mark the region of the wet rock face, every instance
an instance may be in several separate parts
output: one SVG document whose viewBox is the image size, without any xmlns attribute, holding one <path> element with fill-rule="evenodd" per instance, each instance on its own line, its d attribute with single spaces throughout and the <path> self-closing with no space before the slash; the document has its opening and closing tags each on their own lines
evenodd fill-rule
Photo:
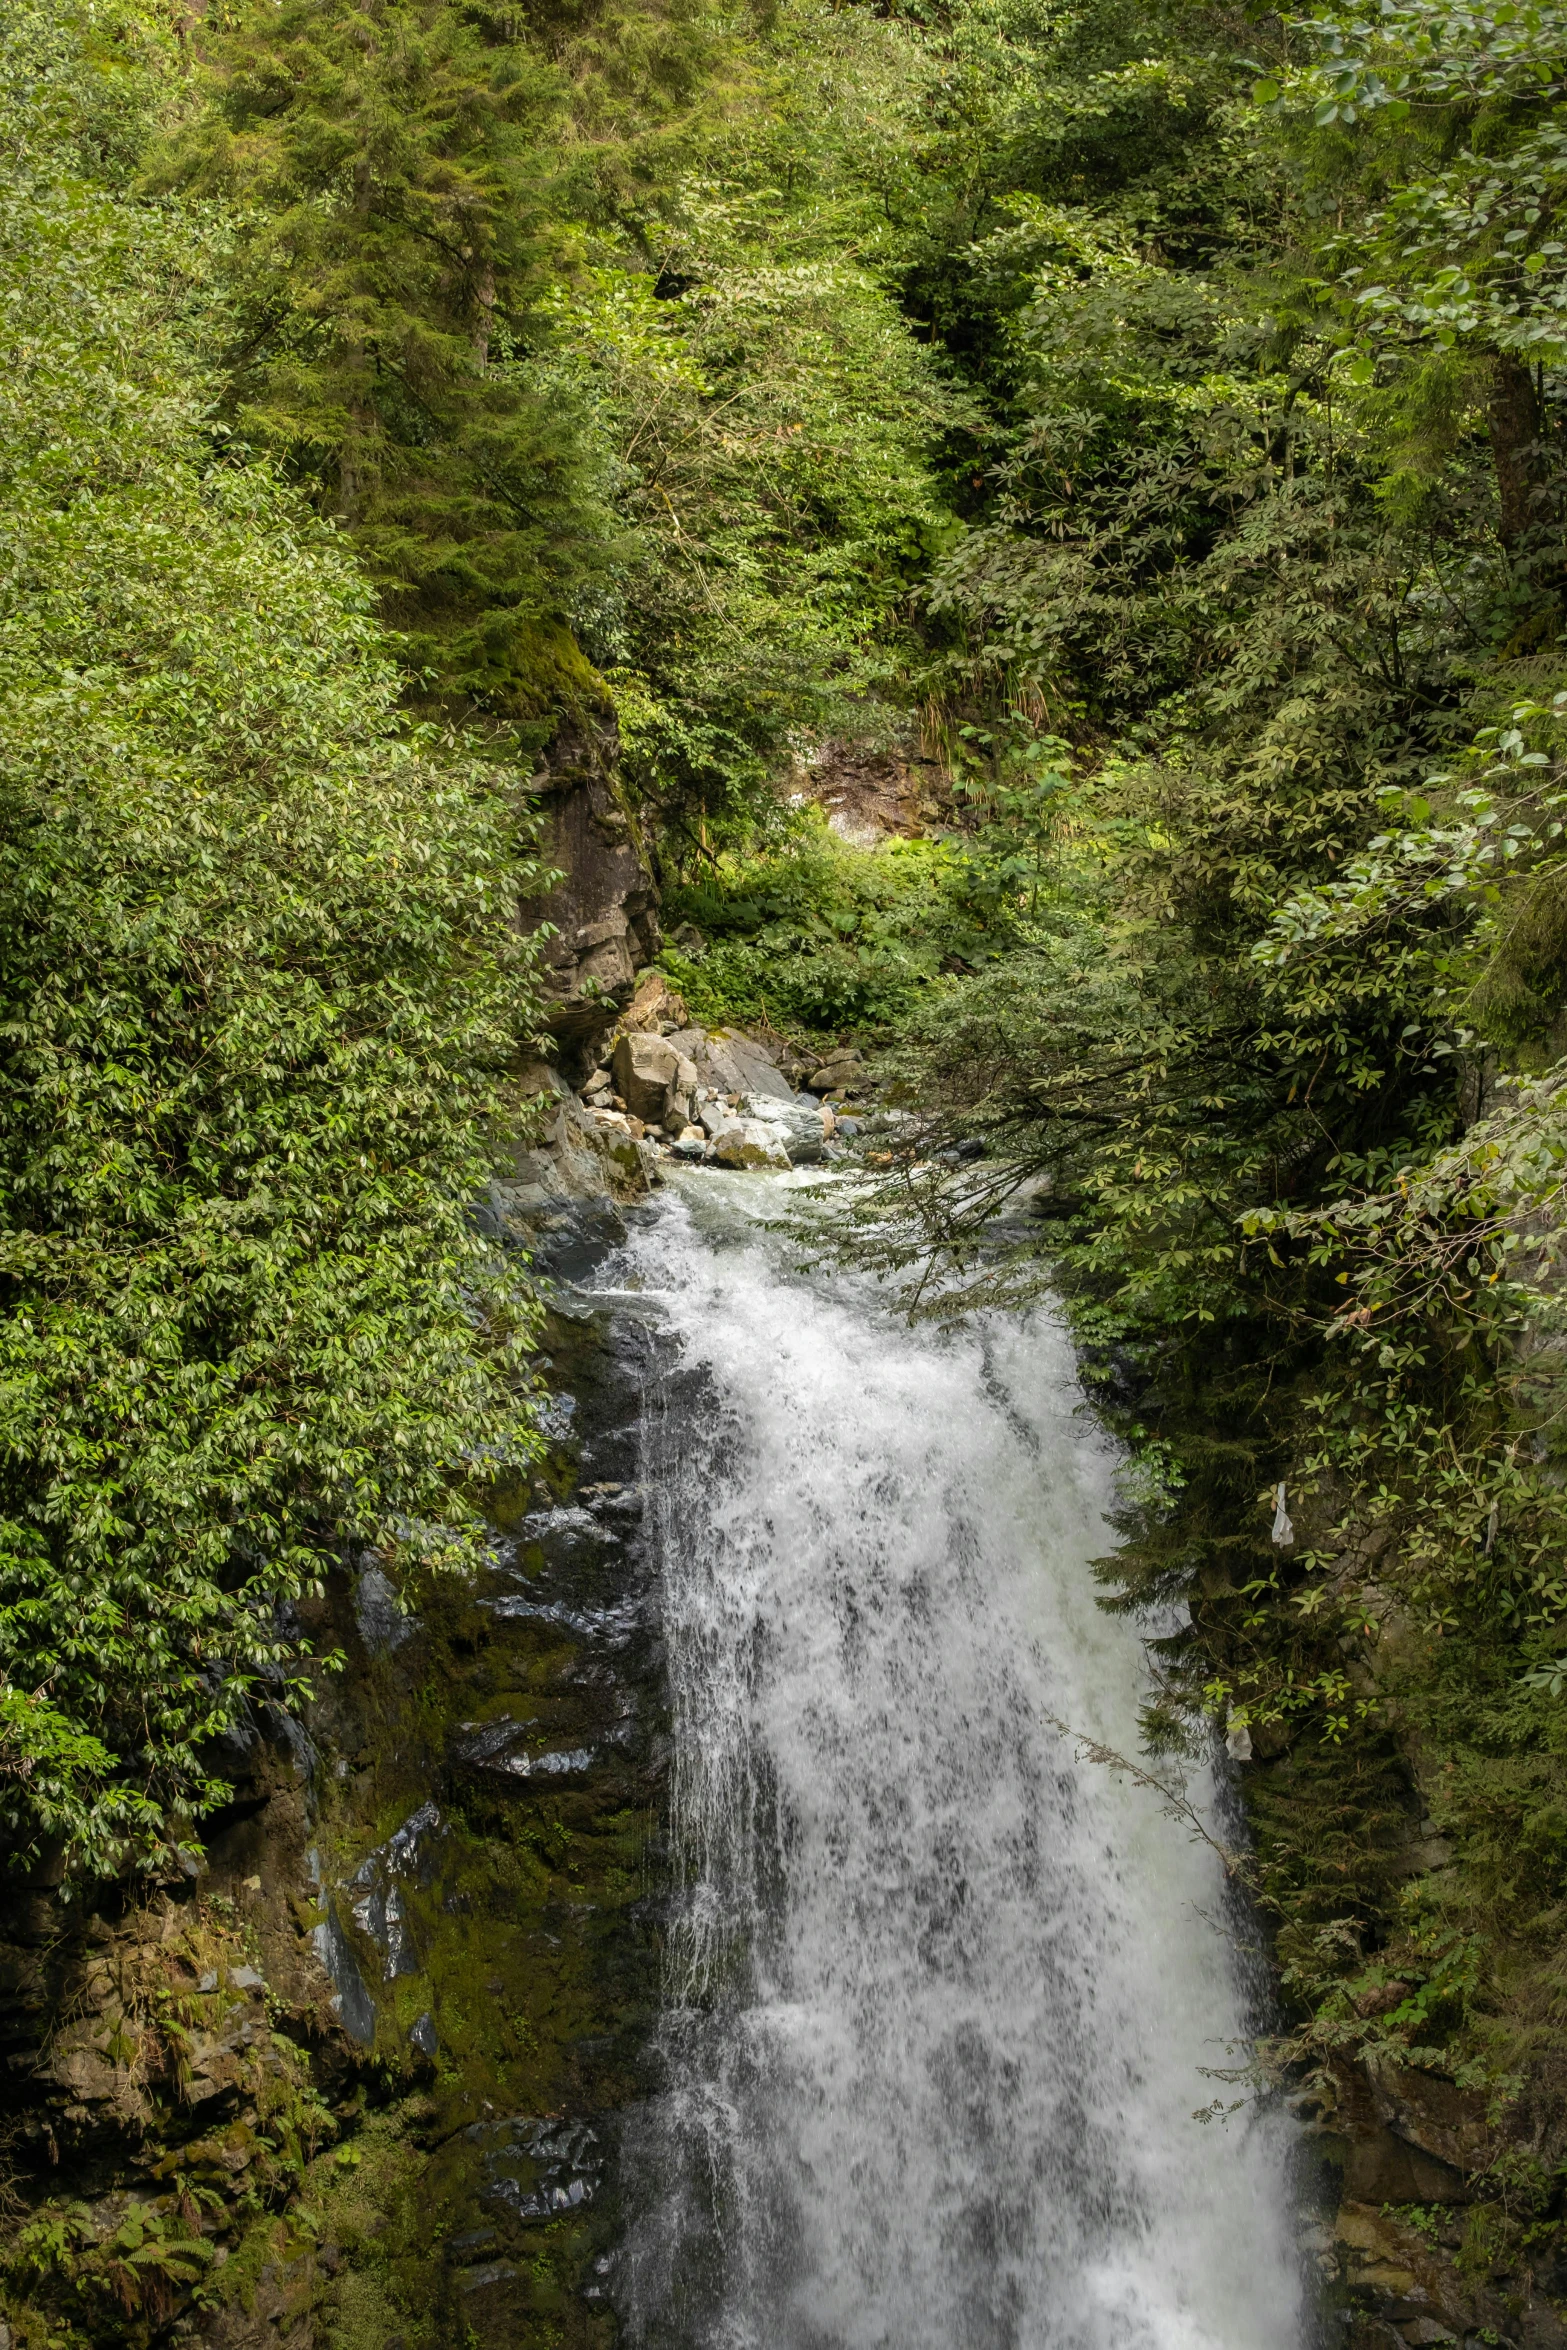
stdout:
<svg viewBox="0 0 1567 2350">
<path fill-rule="evenodd" d="M 480 2197 L 487 2205 L 522 2225 L 548 2221 L 581 2211 L 595 2201 L 604 2183 L 605 2167 L 601 2139 L 587 2122 L 520 2116 L 470 2126 L 467 2136 L 480 2149 L 485 2182 Z"/>
<path fill-rule="evenodd" d="M 1465 2350 L 1506 2344 L 1513 2350 L 1563 2350 L 1567 2330 L 1545 2296 L 1542 2282 L 1526 2267 L 1507 2277 L 1479 2276 L 1463 2256 L 1473 2248 L 1469 2232 L 1458 2219 L 1437 2217 L 1422 2207 L 1344 2203 L 1335 2228 L 1336 2249 L 1345 2295 L 1339 2338 L 1348 2350 L 1383 2350 L 1383 2345 L 1462 2345 Z"/>
<path fill-rule="evenodd" d="M 1558 2305 L 1567 2297 L 1567 2265 L 1555 2251 L 1559 2229 L 1538 2221 L 1543 2205 L 1519 2184 L 1530 2176 L 1524 2114 L 1491 2115 L 1484 2096 L 1419 2069 L 1370 2060 L 1336 2065 L 1315 2144 L 1326 2159 L 1323 2185 L 1328 2222 L 1315 2249 L 1329 2298 L 1327 2350 L 1386 2350 L 1387 2345 L 1511 2346 L 1511 2350 L 1567 2350 L 1567 2331 Z"/>
<path fill-rule="evenodd" d="M 569 1307 L 549 1327 L 552 1451 L 545 1473 L 498 1505 L 492 1558 L 478 1580 L 399 1593 L 372 1564 L 344 1577 L 310 1626 L 321 1648 L 341 1647 L 348 1670 L 324 1682 L 300 1749 L 262 1719 L 234 1766 L 237 1797 L 204 1876 L 133 1916 L 85 1921 L 72 1945 L 44 1918 L 37 1941 L 0 1947 L 0 1999 L 9 1996 L 8 2103 L 36 2212 L 80 2205 L 74 2250 L 29 2286 L 37 2342 L 69 2323 L 76 2343 L 137 2350 L 157 2339 L 228 2350 L 404 2344 L 402 2350 L 604 2350 L 612 2334 L 600 2268 L 618 2231 L 618 2110 L 643 2090 L 644 2045 L 657 1993 L 655 1882 L 665 1753 L 662 1658 L 643 1542 L 637 1451 L 646 1344 L 636 1323 L 610 1321 L 568 1292 L 620 1235 L 619 1216 L 602 1200 L 547 1232 L 540 1247 Z M 198 2187 L 196 2251 L 124 2264 L 132 2236 L 183 2231 L 178 2180 Z"/>
</svg>

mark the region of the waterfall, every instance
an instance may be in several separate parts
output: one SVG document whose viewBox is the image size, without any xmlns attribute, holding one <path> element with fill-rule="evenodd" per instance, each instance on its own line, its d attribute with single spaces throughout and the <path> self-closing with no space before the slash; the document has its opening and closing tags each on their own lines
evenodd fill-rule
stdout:
<svg viewBox="0 0 1567 2350">
<path fill-rule="evenodd" d="M 1266 2111 L 1194 2118 L 1238 2093 L 1210 2076 L 1243 2060 L 1247 2003 L 1218 1861 L 1139 1788 L 1079 1754 L 1051 1718 L 1130 1754 L 1147 1670 L 1136 1629 L 1097 1608 L 1089 1560 L 1107 1549 L 1114 1454 L 1082 1406 L 1067 1338 L 1047 1314 L 939 1332 L 903 1323 L 869 1276 L 798 1268 L 799 1249 L 763 1226 L 787 1205 L 792 1179 L 692 1175 L 648 1214 L 605 1278 L 641 1294 L 661 1338 L 644 1405 L 643 1469 L 658 1557 L 673 1720 L 671 1831 L 677 1880 L 667 1930 L 660 2089 L 628 2124 L 622 2158 L 630 2220 L 614 2289 L 635 2350 L 1299 2350 L 1306 2322 L 1288 2205 L 1286 2124 Z"/>
</svg>

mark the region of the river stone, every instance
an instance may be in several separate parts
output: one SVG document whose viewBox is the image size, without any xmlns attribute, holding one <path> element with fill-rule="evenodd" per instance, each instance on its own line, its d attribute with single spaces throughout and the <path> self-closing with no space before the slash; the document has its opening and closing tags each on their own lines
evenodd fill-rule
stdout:
<svg viewBox="0 0 1567 2350">
<path fill-rule="evenodd" d="M 805 1083 L 812 1092 L 819 1094 L 854 1088 L 867 1082 L 867 1074 L 861 1055 L 853 1050 L 835 1054 L 825 1060 L 806 1078 Z"/>
<path fill-rule="evenodd" d="M 697 1114 L 718 1164 L 734 1167 L 789 1167 L 792 1163 L 787 1125 L 782 1115 L 752 1115 L 747 1107 L 733 1108 L 720 1096 L 708 1094 L 698 1104 Z M 768 1112 L 781 1112 L 783 1105 L 768 1101 Z"/>
<path fill-rule="evenodd" d="M 743 1113 L 774 1128 L 784 1143 L 792 1163 L 798 1165 L 820 1163 L 824 1156 L 826 1133 L 823 1109 L 807 1099 L 782 1101 L 766 1096 L 751 1095 L 743 1098 Z"/>
<path fill-rule="evenodd" d="M 667 1041 L 655 1034 L 623 1034 L 616 1043 L 612 1064 L 615 1086 L 629 1114 L 653 1125 L 662 1121 L 671 1089 L 677 1081 L 680 1057 Z"/>
<path fill-rule="evenodd" d="M 792 1162 L 780 1130 L 772 1121 L 731 1116 L 712 1131 L 712 1145 L 719 1164 L 730 1168 L 773 1169 L 787 1170 Z"/>
</svg>

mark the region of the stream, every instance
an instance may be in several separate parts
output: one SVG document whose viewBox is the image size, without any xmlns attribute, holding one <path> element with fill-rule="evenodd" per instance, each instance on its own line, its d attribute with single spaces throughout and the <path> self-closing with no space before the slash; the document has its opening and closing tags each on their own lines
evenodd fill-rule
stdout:
<svg viewBox="0 0 1567 2350">
<path fill-rule="evenodd" d="M 869 1276 L 799 1266 L 800 1248 L 764 1225 L 802 1195 L 800 1177 L 678 1177 L 593 1279 L 603 1303 L 623 1300 L 653 1332 L 640 1439 L 673 1707 L 670 1825 L 676 1887 L 666 1916 L 654 2091 L 627 2116 L 620 2160 L 626 2220 L 611 2291 L 634 2350 L 1297 2350 L 1309 2334 L 1291 2203 L 1288 2123 L 1265 2109 L 1194 2118 L 1245 2093 L 1213 2075 L 1243 2063 L 1254 1998 L 1218 1860 L 1144 1790 L 1088 1759 L 1055 1722 L 1130 1755 L 1147 1671 L 1136 1628 L 1099 1610 L 1089 1560 L 1108 1549 L 1115 1454 L 1083 1407 L 1068 1341 L 1050 1317 L 910 1329 Z"/>
</svg>

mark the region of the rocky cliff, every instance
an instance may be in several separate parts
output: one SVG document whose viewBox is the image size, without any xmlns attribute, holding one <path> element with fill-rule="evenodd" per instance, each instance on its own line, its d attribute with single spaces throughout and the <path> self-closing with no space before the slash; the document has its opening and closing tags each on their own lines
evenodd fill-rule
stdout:
<svg viewBox="0 0 1567 2350">
<path fill-rule="evenodd" d="M 567 1068 L 601 1036 L 630 997 L 638 973 L 653 961 L 660 943 L 657 888 L 644 841 L 617 777 L 613 732 L 585 721 L 564 727 L 531 782 L 543 823 L 543 852 L 562 877 L 548 896 L 519 908 L 519 920 L 529 929 L 545 923 L 554 931 L 545 950 L 548 1023 Z"/>
<path fill-rule="evenodd" d="M 0 2276 L 3 2350 L 180 2343 L 192 2350 L 446 2350 L 603 2350 L 613 2333 L 598 2268 L 616 2234 L 616 2115 L 641 2084 L 641 2046 L 656 1989 L 656 1870 L 664 1751 L 658 1647 L 640 1544 L 635 1435 L 642 1371 L 638 1328 L 563 1294 L 547 1331 L 551 1450 L 536 1479 L 496 1505 L 491 1567 L 474 1583 L 434 1583 L 401 1602 L 373 1561 L 344 1571 L 306 1628 L 344 1670 L 322 1676 L 302 1726 L 264 1705 L 226 1756 L 234 1800 L 210 1826 L 204 1866 L 145 1902 L 66 1906 L 44 1885 L 9 1906 L 0 1935 L 0 2004 L 10 2205 Z M 550 1267 L 564 1283 L 613 1238 L 615 1209 L 604 1199 L 554 1234 Z"/>
</svg>

